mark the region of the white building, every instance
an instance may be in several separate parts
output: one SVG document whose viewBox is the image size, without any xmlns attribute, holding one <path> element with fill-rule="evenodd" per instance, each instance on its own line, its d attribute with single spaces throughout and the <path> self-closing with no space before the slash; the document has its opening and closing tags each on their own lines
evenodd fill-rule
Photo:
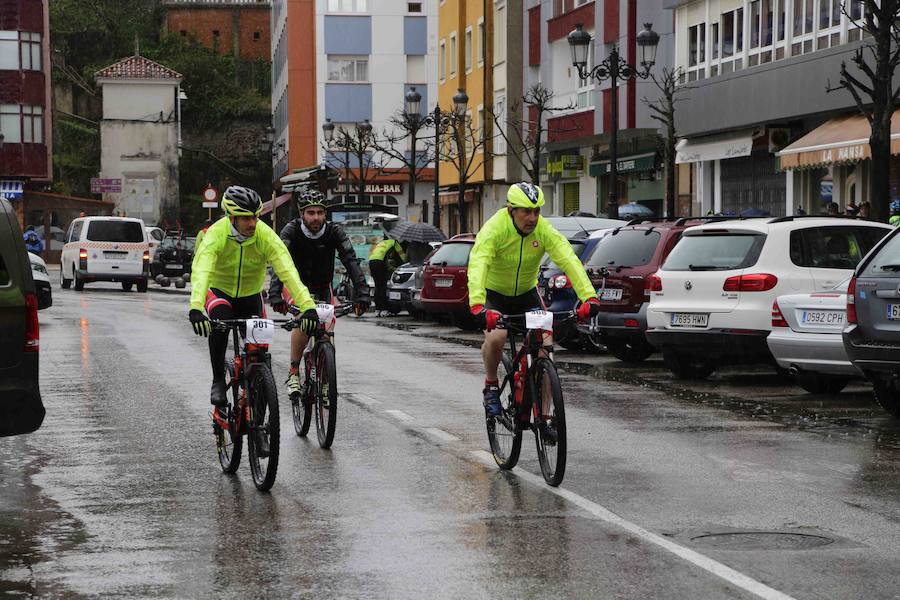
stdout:
<svg viewBox="0 0 900 600">
<path fill-rule="evenodd" d="M 117 210 L 129 216 L 143 219 L 147 224 L 174 223 L 178 219 L 179 201 L 179 158 L 178 151 L 180 118 L 179 101 L 181 74 L 139 55 L 134 55 L 105 68 L 95 74 L 96 83 L 103 89 L 103 118 L 101 124 L 101 178 L 121 180 L 121 193 L 104 193 L 105 200 L 115 202 Z"/>
</svg>

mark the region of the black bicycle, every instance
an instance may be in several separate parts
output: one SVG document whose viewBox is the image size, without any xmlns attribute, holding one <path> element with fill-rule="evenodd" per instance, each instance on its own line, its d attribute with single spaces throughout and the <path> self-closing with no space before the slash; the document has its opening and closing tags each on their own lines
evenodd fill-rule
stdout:
<svg viewBox="0 0 900 600">
<path fill-rule="evenodd" d="M 214 409 L 212 419 L 218 457 L 222 470 L 227 473 L 236 473 L 240 462 L 244 436 L 248 437 L 248 457 L 254 484 L 261 491 L 268 491 L 275 482 L 279 455 L 279 417 L 277 391 L 271 368 L 271 357 L 267 349 L 276 325 L 288 331 L 299 325 L 294 320 L 278 321 L 255 318 L 251 319 L 211 320 L 212 327 L 230 332 L 233 338 L 233 357 L 225 360 L 226 389 L 229 393 L 230 402 L 224 407 Z"/>
<path fill-rule="evenodd" d="M 337 392 L 335 348 L 332 339 L 335 333 L 327 330 L 328 322 L 333 318 L 338 318 L 353 312 L 353 304 L 345 304 L 334 306 L 327 304 L 317 304 L 320 319 L 317 329 L 310 337 L 310 345 L 304 355 L 305 382 L 301 392 L 290 394 L 294 428 L 298 436 L 305 437 L 310 429 L 314 406 L 318 442 L 321 448 L 330 448 L 334 439 L 337 411 Z M 298 311 L 297 307 L 292 307 L 292 312 Z"/>
<path fill-rule="evenodd" d="M 567 444 L 565 410 L 560 382 L 556 367 L 550 355 L 553 346 L 544 347 L 544 335 L 552 332 L 554 322 L 565 322 L 575 318 L 574 311 L 552 314 L 552 321 L 548 318 L 549 313 L 542 315 L 544 319 L 543 327 L 528 326 L 528 315 L 504 315 L 498 325 L 508 331 L 509 350 L 502 358 L 503 374 L 500 385 L 502 411 L 500 416 L 486 416 L 488 438 L 494 459 L 500 468 L 506 470 L 514 468 L 519 459 L 523 431 L 529 429 L 534 432 L 538 457 L 543 477 L 550 486 L 559 486 L 565 474 Z M 524 335 L 523 343 L 517 349 L 516 338 Z"/>
</svg>

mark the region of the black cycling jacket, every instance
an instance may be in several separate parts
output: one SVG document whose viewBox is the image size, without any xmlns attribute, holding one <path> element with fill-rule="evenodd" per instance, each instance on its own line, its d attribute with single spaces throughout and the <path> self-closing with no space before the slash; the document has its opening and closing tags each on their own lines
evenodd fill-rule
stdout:
<svg viewBox="0 0 900 600">
<path fill-rule="evenodd" d="M 301 227 L 301 219 L 297 218 L 288 223 L 282 230 L 280 236 L 287 247 L 304 284 L 312 290 L 326 289 L 331 285 L 334 275 L 334 260 L 336 251 L 354 285 L 354 301 L 370 301 L 369 289 L 350 240 L 340 225 L 326 221 L 324 234 L 316 239 L 311 239 L 304 234 Z M 283 285 L 277 276 L 272 272 L 269 293 L 270 303 L 280 299 Z"/>
</svg>

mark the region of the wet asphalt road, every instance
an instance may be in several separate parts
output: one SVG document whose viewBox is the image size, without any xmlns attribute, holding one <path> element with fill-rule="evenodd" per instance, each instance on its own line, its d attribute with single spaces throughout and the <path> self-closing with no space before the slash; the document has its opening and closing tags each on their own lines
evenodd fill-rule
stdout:
<svg viewBox="0 0 900 600">
<path fill-rule="evenodd" d="M 0 596 L 424 598 L 428 597 L 729 598 L 900 598 L 900 427 L 873 408 L 862 385 L 834 399 L 805 395 L 762 371 L 725 372 L 710 382 L 684 388 L 655 365 L 627 370 L 608 360 L 560 353 L 569 424 L 569 465 L 563 486 L 555 492 L 542 483 L 532 441 L 526 436 L 520 465 L 509 475 L 490 466 L 480 404 L 480 354 L 460 339 L 437 339 L 435 326 L 379 326 L 372 317 L 338 322 L 340 412 L 333 450 L 293 435 L 287 403 L 282 401 L 282 460 L 272 493 L 256 492 L 245 460 L 236 476 L 223 475 L 217 465 L 208 414 L 209 365 L 206 344 L 190 332 L 184 296 L 124 293 L 112 285 L 95 284 L 82 293 L 54 288 L 54 307 L 41 312 L 41 386 L 48 417 L 37 434 L 0 440 Z M 276 378 L 282 382 L 287 366 L 287 333 L 280 332 L 273 349 Z"/>
</svg>

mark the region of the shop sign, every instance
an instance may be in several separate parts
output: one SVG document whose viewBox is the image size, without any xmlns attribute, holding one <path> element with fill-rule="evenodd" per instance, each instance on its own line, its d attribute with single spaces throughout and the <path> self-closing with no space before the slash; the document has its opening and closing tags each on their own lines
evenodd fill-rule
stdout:
<svg viewBox="0 0 900 600">
<path fill-rule="evenodd" d="M 867 145 L 856 145 L 854 146 L 847 146 L 834 149 L 830 149 L 821 151 L 821 163 L 830 163 L 852 161 L 859 161 L 866 158 L 866 151 Z"/>
<path fill-rule="evenodd" d="M 372 194 L 397 195 L 402 194 L 402 189 L 403 185 L 399 183 L 367 183 L 365 186 L 365 194 Z M 336 187 L 335 193 L 340 194 L 351 194 L 358 193 L 358 184 L 352 183 L 345 183 Z"/>
<path fill-rule="evenodd" d="M 91 178 L 90 183 L 91 193 L 95 194 L 104 193 L 122 193 L 122 178 Z"/>
<path fill-rule="evenodd" d="M 23 182 L 16 180 L 0 180 L 0 198 L 10 201 L 19 200 L 23 199 Z"/>
<path fill-rule="evenodd" d="M 648 156 L 627 157 L 617 161 L 617 167 L 620 174 L 635 172 L 651 171 L 656 169 L 656 159 L 655 155 L 646 155 Z M 590 171 L 592 176 L 598 176 L 610 173 L 610 162 L 606 161 L 592 165 Z"/>
<path fill-rule="evenodd" d="M 547 162 L 546 169 L 547 174 L 551 177 L 571 178 L 583 175 L 584 167 L 584 157 L 579 154 L 569 154 L 560 156 Z"/>
</svg>

